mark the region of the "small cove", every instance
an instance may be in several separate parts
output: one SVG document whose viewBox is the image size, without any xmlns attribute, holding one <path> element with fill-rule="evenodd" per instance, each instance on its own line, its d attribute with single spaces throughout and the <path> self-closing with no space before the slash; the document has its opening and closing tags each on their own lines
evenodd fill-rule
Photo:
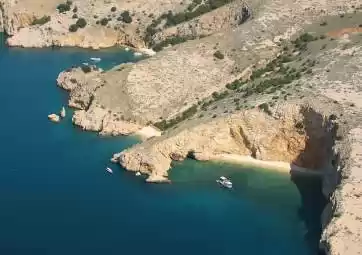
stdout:
<svg viewBox="0 0 362 255">
<path fill-rule="evenodd" d="M 3 46 L 0 50 L 0 73 L 1 81 L 0 104 L 3 114 L 0 129 L 0 204 L 0 254 L 50 254 L 161 254 L 291 254 L 302 255 L 313 254 L 311 248 L 317 243 L 319 231 L 319 199 L 320 184 L 305 180 L 299 180 L 299 190 L 288 175 L 260 169 L 253 169 L 227 164 L 203 163 L 190 160 L 175 165 L 171 172 L 172 185 L 147 185 L 139 178 L 115 165 L 111 167 L 116 171 L 112 176 L 103 171 L 112 154 L 130 146 L 138 141 L 132 137 L 102 138 L 93 133 L 83 132 L 72 126 L 69 112 L 65 121 L 59 124 L 50 123 L 46 118 L 49 113 L 58 111 L 67 102 L 67 94 L 56 86 L 55 80 L 59 72 L 74 65 L 89 61 L 90 57 L 102 57 L 101 67 L 107 69 L 119 63 L 133 60 L 132 53 L 112 49 L 94 52 L 80 49 L 9 49 Z M 234 180 L 235 189 L 231 191 L 220 189 L 214 181 L 221 173 L 229 176 Z"/>
</svg>

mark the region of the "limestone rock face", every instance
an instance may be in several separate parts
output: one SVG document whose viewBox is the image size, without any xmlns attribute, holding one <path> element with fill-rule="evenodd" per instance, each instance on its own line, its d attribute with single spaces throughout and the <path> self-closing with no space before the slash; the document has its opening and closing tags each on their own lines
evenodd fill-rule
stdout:
<svg viewBox="0 0 362 255">
<path fill-rule="evenodd" d="M 132 134 L 136 132 L 142 128 L 142 126 L 137 124 L 128 122 L 120 119 L 115 113 L 115 115 L 107 114 L 103 120 L 103 127 L 101 132 L 99 133 L 102 135 L 110 135 L 114 136 L 121 135 L 128 135 Z"/>
<path fill-rule="evenodd" d="M 101 72 L 101 70 L 93 66 L 90 66 L 90 72 L 85 72 L 80 68 L 75 68 L 64 71 L 59 74 L 57 81 L 58 86 L 70 92 L 70 98 L 68 103 L 70 107 L 81 109 L 87 109 L 90 105 L 93 99 L 93 94 L 97 88 L 102 86 L 101 78 L 97 77 Z"/>
<path fill-rule="evenodd" d="M 28 26 L 32 23 L 35 18 L 35 15 L 31 13 L 24 10 L 18 9 L 13 9 L 14 4 L 15 6 L 15 1 L 13 0 L 0 0 L 0 32 L 5 32 L 9 35 L 14 35 L 20 28 Z"/>
<path fill-rule="evenodd" d="M 187 0 L 180 4 L 179 0 L 148 0 L 126 1 L 120 0 L 108 1 L 76 0 L 72 1 L 71 10 L 64 13 L 59 13 L 56 8 L 60 2 L 57 0 L 40 0 L 36 1 L 30 0 L 0 0 L 0 29 L 4 30 L 11 36 L 7 41 L 10 46 L 33 47 L 66 46 L 70 46 L 96 49 L 121 45 L 125 45 L 132 46 L 136 48 L 145 48 L 145 44 L 142 39 L 147 26 L 152 22 L 153 17 L 148 14 L 151 14 L 157 17 L 170 10 L 176 13 L 185 9 L 191 1 Z M 73 32 L 70 31 L 70 25 L 75 24 L 77 18 L 73 18 L 74 13 L 72 10 L 77 7 L 76 11 L 77 17 L 85 19 L 87 23 L 86 27 Z M 39 25 L 31 25 L 35 18 L 40 18 L 45 15 L 50 16 L 51 20 L 45 24 Z M 123 22 L 119 18 L 120 14 L 127 9 L 132 17 L 132 23 Z M 101 25 L 100 19 L 107 18 L 108 20 L 106 25 Z M 117 11 L 110 11 L 114 6 Z"/>
<path fill-rule="evenodd" d="M 137 145 L 115 156 L 123 167 L 132 171 L 139 171 L 149 174 L 151 179 L 162 177 L 166 178 L 172 160 L 182 160 L 191 155 L 195 158 L 205 160 L 211 159 L 218 155 L 227 154 L 250 156 L 257 159 L 272 161 L 281 161 L 291 163 L 301 167 L 316 169 L 323 168 L 326 163 L 328 151 L 328 143 L 314 143 L 315 149 L 310 148 L 310 140 L 318 138 L 330 139 L 331 135 L 326 128 L 326 121 L 323 115 L 317 113 L 307 106 L 287 105 L 279 108 L 275 118 L 257 110 L 251 110 L 233 114 L 226 118 L 221 118 L 189 128 L 183 129 L 178 133 L 169 136 L 165 135 Z M 305 131 L 299 130 L 295 127 L 297 121 L 304 121 L 306 126 Z M 315 124 L 310 127 L 309 121 Z M 315 156 L 319 159 L 315 162 Z M 309 118 L 307 123 L 305 117 Z"/>
<path fill-rule="evenodd" d="M 248 17 L 242 16 L 242 9 L 243 7 L 247 8 L 245 2 L 240 0 L 236 0 L 236 1 L 206 13 L 189 21 L 181 23 L 181 24 L 167 28 L 155 34 L 152 39 L 154 44 L 156 44 L 169 38 L 176 37 L 196 38 L 210 35 L 217 32 L 234 28 L 241 24 Z"/>
<path fill-rule="evenodd" d="M 80 126 L 83 130 L 94 131 L 98 132 L 102 130 L 103 126 L 103 120 L 107 114 L 107 110 L 101 108 L 96 106 L 92 106 L 88 111 L 82 110 L 76 110 L 74 114 L 72 120 L 75 125 Z"/>
</svg>

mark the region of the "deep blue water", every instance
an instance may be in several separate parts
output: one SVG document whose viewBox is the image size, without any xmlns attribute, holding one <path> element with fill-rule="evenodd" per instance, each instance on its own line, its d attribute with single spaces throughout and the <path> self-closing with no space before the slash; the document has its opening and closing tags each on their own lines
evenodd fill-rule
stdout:
<svg viewBox="0 0 362 255">
<path fill-rule="evenodd" d="M 48 113 L 58 112 L 67 99 L 66 94 L 56 86 L 55 80 L 59 72 L 73 65 L 79 64 L 94 56 L 101 57 L 103 68 L 109 68 L 114 64 L 132 60 L 132 54 L 112 50 L 93 52 L 77 49 L 50 50 L 10 49 L 3 46 L 0 50 L 0 104 L 1 114 L 0 137 L 0 255 L 23 255 L 133 254 L 190 254 L 286 254 L 305 255 L 310 254 L 310 240 L 315 244 L 318 237 L 318 215 L 313 208 L 313 201 L 307 199 L 312 205 L 306 209 L 296 186 L 288 176 L 264 170 L 248 169 L 228 165 L 199 163 L 191 161 L 176 165 L 171 172 L 172 185 L 157 185 L 145 184 L 142 180 L 114 165 L 115 174 L 111 175 L 104 171 L 111 155 L 137 142 L 133 137 L 108 138 L 100 137 L 93 133 L 82 132 L 72 126 L 69 114 L 64 122 L 55 125 L 47 120 Z M 214 181 L 220 174 L 228 174 L 234 181 L 235 189 L 231 191 L 220 189 Z M 314 230 L 306 236 L 310 226 L 317 226 Z"/>
</svg>

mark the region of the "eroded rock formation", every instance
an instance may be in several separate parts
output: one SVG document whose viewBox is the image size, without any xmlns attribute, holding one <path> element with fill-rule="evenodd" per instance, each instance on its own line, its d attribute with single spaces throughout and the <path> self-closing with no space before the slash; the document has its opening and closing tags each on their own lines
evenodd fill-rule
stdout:
<svg viewBox="0 0 362 255">
<path fill-rule="evenodd" d="M 117 158 L 122 166 L 131 171 L 140 171 L 149 175 L 149 181 L 153 180 L 159 181 L 167 179 L 167 171 L 171 166 L 171 160 L 183 160 L 192 153 L 193 157 L 200 160 L 208 160 L 219 159 L 221 155 L 228 154 L 247 156 L 262 160 L 287 162 L 301 167 L 319 170 L 328 166 L 328 156 L 331 152 L 329 143 L 332 138 L 333 124 L 322 114 L 317 112 L 307 105 L 295 105 L 287 104 L 279 107 L 271 116 L 256 109 L 245 111 L 231 115 L 226 118 L 219 118 L 206 123 L 199 124 L 183 129 L 179 132 L 168 135 L 142 143 L 114 156 L 113 160 Z"/>
</svg>

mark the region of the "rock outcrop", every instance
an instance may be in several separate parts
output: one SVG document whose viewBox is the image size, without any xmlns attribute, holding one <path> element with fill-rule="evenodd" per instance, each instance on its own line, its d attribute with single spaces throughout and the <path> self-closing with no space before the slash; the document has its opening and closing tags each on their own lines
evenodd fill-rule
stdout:
<svg viewBox="0 0 362 255">
<path fill-rule="evenodd" d="M 60 117 L 56 114 L 50 114 L 49 116 L 48 114 L 48 119 L 53 122 L 57 123 L 60 122 Z"/>
<path fill-rule="evenodd" d="M 181 23 L 175 26 L 164 29 L 157 33 L 152 37 L 152 43 L 157 44 L 161 42 L 174 37 L 189 38 L 194 38 L 192 39 L 208 36 L 217 32 L 221 31 L 225 31 L 230 29 L 235 28 L 245 22 L 251 15 L 245 2 L 241 0 L 236 0 L 236 1 L 216 9 L 212 11 L 186 22 Z"/>
<path fill-rule="evenodd" d="M 117 158 L 122 166 L 131 171 L 140 171 L 149 175 L 149 180 L 167 180 L 167 171 L 171 166 L 171 160 L 181 161 L 190 156 L 200 160 L 208 160 L 217 159 L 219 155 L 228 154 L 250 156 L 256 159 L 271 161 L 281 161 L 305 168 L 316 169 L 322 169 L 328 166 L 330 150 L 328 141 L 332 138 L 331 122 L 322 115 L 306 105 L 280 105 L 272 117 L 255 109 L 234 114 L 227 117 L 213 120 L 209 122 L 182 129 L 180 132 L 174 133 L 142 143 L 114 156 L 113 161 Z M 297 123 L 303 123 L 304 127 L 296 128 Z"/>
<path fill-rule="evenodd" d="M 145 48 L 145 44 L 143 38 L 147 25 L 152 22 L 152 17 L 158 16 L 171 10 L 177 12 L 185 9 L 190 1 L 185 1 L 181 4 L 175 0 L 168 0 L 148 1 L 144 0 L 132 1 L 123 1 L 119 0 L 105 1 L 79 0 L 72 1 L 69 11 L 65 11 L 61 13 L 57 10 L 57 5 L 62 3 L 56 0 L 42 1 L 32 1 L 26 0 L 22 1 L 6 0 L 0 0 L 0 28 L 13 37 L 8 38 L 9 46 L 34 47 L 68 46 L 99 49 L 119 45 L 126 45 L 138 48 Z M 70 25 L 74 25 L 79 18 L 83 18 L 86 22 L 85 28 L 72 29 Z M 33 21 L 40 19 L 45 16 L 50 16 L 49 21 L 34 24 Z M 127 19 L 123 19 L 124 15 Z"/>
<path fill-rule="evenodd" d="M 102 135 L 127 135 L 132 134 L 142 129 L 143 125 L 131 122 L 130 120 L 126 120 L 122 112 L 118 112 L 115 108 L 111 109 L 100 103 L 95 96 L 95 92 L 104 86 L 104 81 L 101 77 L 102 70 L 99 69 L 93 66 L 84 66 L 80 68 L 73 68 L 60 73 L 57 79 L 58 86 L 70 92 L 69 106 L 77 109 L 74 113 L 72 120 L 75 125 L 79 126 L 84 130 L 99 132 Z"/>
</svg>

